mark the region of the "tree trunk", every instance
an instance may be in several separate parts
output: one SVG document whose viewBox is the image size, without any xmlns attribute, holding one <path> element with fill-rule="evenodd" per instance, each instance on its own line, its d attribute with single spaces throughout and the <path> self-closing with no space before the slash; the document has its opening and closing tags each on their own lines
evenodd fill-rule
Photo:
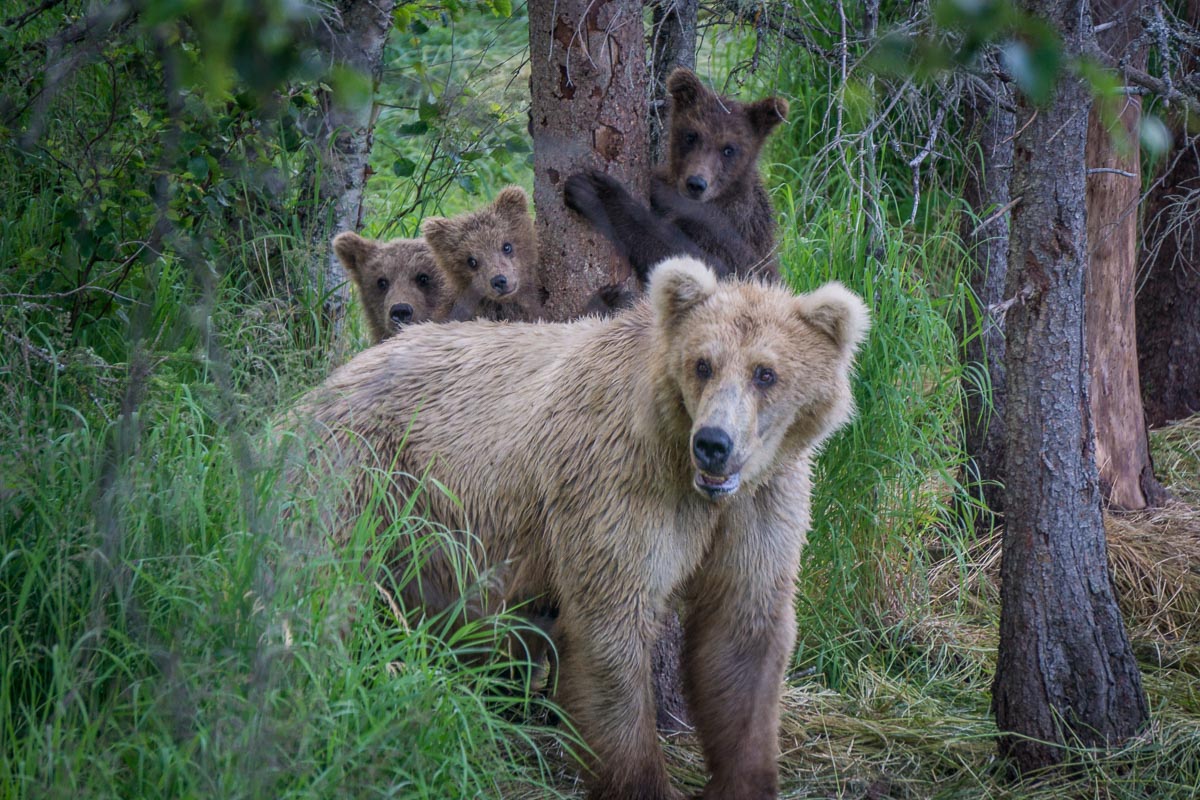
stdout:
<svg viewBox="0 0 1200 800">
<path fill-rule="evenodd" d="M 652 0 L 652 13 L 653 25 L 650 33 L 651 79 L 652 93 L 649 118 L 649 138 L 652 163 L 662 163 L 666 154 L 666 127 L 668 119 L 668 95 L 666 81 L 671 72 L 678 67 L 685 67 L 694 71 L 696 63 L 696 39 L 698 0 Z"/>
<path fill-rule="evenodd" d="M 1085 301 L 1085 326 L 1091 377 L 1090 405 L 1096 431 L 1096 455 L 1102 493 L 1110 505 L 1127 511 L 1161 504 L 1167 494 L 1154 478 L 1139 383 L 1134 289 L 1139 242 L 1137 224 L 1141 188 L 1138 143 L 1142 99 L 1131 95 L 1125 98 L 1115 128 L 1109 129 L 1099 106 L 1094 105 L 1088 117 L 1086 159 L 1089 170 L 1086 194 L 1089 271 Z M 1098 35 L 1100 47 L 1118 60 L 1126 60 L 1136 68 L 1144 67 L 1146 51 L 1127 52 L 1139 32 L 1138 13 L 1144 0 L 1093 0 L 1097 21 L 1118 23 Z"/>
<path fill-rule="evenodd" d="M 1175 150 L 1167 161 L 1167 171 L 1147 199 L 1141 284 L 1137 297 L 1137 338 L 1143 397 L 1149 425 L 1159 426 L 1200 412 L 1200 242 L 1195 235 L 1200 197 L 1200 156 L 1195 139 L 1182 130 L 1175 137 Z"/>
<path fill-rule="evenodd" d="M 649 181 L 648 136 L 645 111 L 648 93 L 641 0 L 533 0 L 529 5 L 532 100 L 531 125 L 534 147 L 534 193 L 542 285 L 548 294 L 544 308 L 551 319 L 565 320 L 578 316 L 601 287 L 624 284 L 631 276 L 630 265 L 584 220 L 566 209 L 561 193 L 567 177 L 586 168 L 597 168 L 620 180 L 634 196 L 645 200 Z M 680 674 L 682 633 L 676 614 L 670 613 L 652 654 L 659 728 L 668 732 L 689 727 Z"/>
<path fill-rule="evenodd" d="M 965 218 L 963 238 L 975 261 L 970 279 L 972 302 L 965 311 L 963 344 L 964 352 L 965 446 L 968 457 L 968 480 L 978 487 L 973 493 L 987 511 L 979 515 L 977 529 L 985 532 L 1003 512 L 1006 368 L 1005 363 L 1004 313 L 998 310 L 1003 304 L 1009 245 L 1009 189 L 1012 167 L 1014 116 L 1000 105 L 1012 99 L 1003 82 L 994 78 L 987 84 L 994 96 L 975 92 L 966 108 L 969 141 L 979 144 L 978 163 L 972 163 L 963 198 L 979 218 Z"/>
<path fill-rule="evenodd" d="M 311 210 L 317 217 L 313 229 L 321 239 L 318 243 L 319 262 L 314 265 L 313 279 L 329 293 L 329 311 L 336 330 L 340 325 L 349 295 L 347 277 L 331 245 L 333 237 L 344 231 L 356 231 L 361 225 L 363 193 L 368 171 L 376 113 L 373 100 L 382 70 L 383 51 L 392 26 L 393 0 L 337 0 L 316 29 L 317 46 L 329 71 L 344 69 L 356 71 L 367 79 L 370 92 L 340 96 L 328 90 L 318 94 L 320 116 L 315 121 L 314 139 L 323 165 L 319 205 Z M 328 227 L 321 222 L 328 204 L 332 206 L 332 225 Z"/>
<path fill-rule="evenodd" d="M 1089 384 L 1084 326 L 1084 287 L 1087 264 L 1085 147 L 1090 93 L 1083 81 L 1068 73 L 1060 81 L 1052 104 L 1037 111 L 1022 98 L 1016 118 L 1024 130 L 1015 141 L 1012 195 L 1022 199 L 1013 212 L 1007 295 L 1017 299 L 1006 319 L 1008 361 L 1005 526 L 1002 562 L 1000 642 L 992 702 L 1001 732 L 1000 749 L 1023 773 L 1063 762 L 1065 743 L 1101 748 L 1131 737 L 1148 718 L 1147 705 L 1108 571 L 1088 396 Z M 1086 0 L 1044 0 L 1025 4 L 1033 13 L 1062 25 L 1067 56 L 1083 51 L 1092 33 Z"/>
<path fill-rule="evenodd" d="M 533 0 L 529 5 L 530 49 L 532 80 L 531 130 L 534 144 L 534 190 L 542 284 L 548 295 L 544 308 L 551 319 L 565 320 L 579 315 L 600 287 L 622 283 L 630 277 L 629 264 L 617 256 L 611 245 L 584 220 L 564 207 L 562 189 L 570 174 L 595 167 L 621 181 L 635 197 L 646 199 L 649 177 L 646 114 L 648 92 L 641 0 Z"/>
</svg>

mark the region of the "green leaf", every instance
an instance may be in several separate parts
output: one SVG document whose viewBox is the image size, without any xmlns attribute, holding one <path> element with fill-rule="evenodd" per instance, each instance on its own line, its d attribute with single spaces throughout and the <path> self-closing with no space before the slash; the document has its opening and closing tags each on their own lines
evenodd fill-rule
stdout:
<svg viewBox="0 0 1200 800">
<path fill-rule="evenodd" d="M 418 121 L 399 126 L 397 130 L 398 134 L 404 136 L 422 135 L 429 131 L 429 124 L 423 120 Z"/>
<path fill-rule="evenodd" d="M 195 156 L 188 161 L 187 170 L 195 179 L 202 181 L 207 178 L 209 171 L 209 166 L 206 158 L 202 156 Z"/>
<path fill-rule="evenodd" d="M 398 177 L 411 177 L 415 172 L 417 167 L 416 163 L 407 157 L 401 156 L 393 163 L 392 168 L 393 173 Z"/>
<path fill-rule="evenodd" d="M 439 114 L 439 107 L 435 100 L 422 99 L 419 105 L 418 114 L 419 120 L 426 122 L 436 119 Z"/>
</svg>

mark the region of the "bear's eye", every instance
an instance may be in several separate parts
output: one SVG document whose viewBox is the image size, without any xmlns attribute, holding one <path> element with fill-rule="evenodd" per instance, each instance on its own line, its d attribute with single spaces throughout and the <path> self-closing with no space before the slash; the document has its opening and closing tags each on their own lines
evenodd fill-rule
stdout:
<svg viewBox="0 0 1200 800">
<path fill-rule="evenodd" d="M 731 145 L 726 145 L 722 151 L 722 155 L 727 158 L 731 158 L 735 155 L 737 151 L 735 147 Z"/>
<path fill-rule="evenodd" d="M 762 388 L 767 388 L 775 384 L 777 379 L 776 373 L 769 367 L 759 366 L 755 368 L 753 380 L 756 385 Z"/>
<path fill-rule="evenodd" d="M 684 136 L 684 143 L 689 146 L 693 145 L 697 142 L 699 137 L 696 132 L 687 132 Z"/>
<path fill-rule="evenodd" d="M 513 251 L 513 247 L 511 243 L 505 242 L 502 246 L 502 252 L 506 255 L 510 255 Z"/>
<path fill-rule="evenodd" d="M 468 257 L 466 261 L 468 267 L 473 270 L 478 268 L 478 261 L 473 257 Z"/>
<path fill-rule="evenodd" d="M 712 376 L 712 369 L 710 363 L 705 359 L 700 359 L 696 361 L 695 370 L 697 377 L 703 380 L 706 380 Z"/>
<path fill-rule="evenodd" d="M 419 287 L 424 288 L 428 286 L 430 282 L 430 276 L 425 273 L 419 273 L 415 278 L 415 282 Z"/>
<path fill-rule="evenodd" d="M 377 281 L 377 286 L 380 291 L 387 291 L 390 285 L 390 281 L 385 277 L 380 277 Z"/>
</svg>

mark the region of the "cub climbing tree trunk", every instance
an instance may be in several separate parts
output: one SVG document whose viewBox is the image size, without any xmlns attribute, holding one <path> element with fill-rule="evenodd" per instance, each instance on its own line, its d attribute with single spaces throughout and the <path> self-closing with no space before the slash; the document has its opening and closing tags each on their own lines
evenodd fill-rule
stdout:
<svg viewBox="0 0 1200 800">
<path fill-rule="evenodd" d="M 1051 104 L 1037 110 L 1023 97 L 1018 104 L 1011 193 L 1022 200 L 1013 211 L 1006 295 L 1017 300 L 1008 313 L 1006 323 L 1008 365 L 1005 528 L 1003 543 L 1000 636 L 993 704 L 1001 734 L 1000 749 L 1024 772 L 1063 762 L 1065 742 L 1102 748 L 1132 736 L 1148 718 L 1147 704 L 1108 571 L 1089 399 L 1089 378 L 1084 331 L 1084 282 L 1088 256 L 1085 215 L 1085 147 L 1090 93 L 1083 81 L 1068 72 L 1061 78 Z M 1086 0 L 1045 0 L 1023 3 L 1028 10 L 1061 26 L 1067 57 L 1086 50 L 1093 25 Z"/>
<path fill-rule="evenodd" d="M 1110 130 L 1099 105 L 1092 106 L 1087 125 L 1086 163 L 1089 170 L 1086 193 L 1088 253 L 1088 276 L 1085 303 L 1088 359 L 1091 373 L 1091 409 L 1096 431 L 1096 455 L 1102 492 L 1113 507 L 1130 510 L 1161 504 L 1166 494 L 1153 475 L 1139 378 L 1135 310 L 1135 281 L 1139 248 L 1138 211 L 1141 189 L 1138 143 L 1141 112 L 1141 97 L 1124 96 L 1118 119 Z M 1145 63 L 1145 48 L 1127 52 L 1141 30 L 1137 13 L 1145 0 L 1092 0 L 1097 22 L 1117 22 L 1098 34 L 1098 45 L 1115 58 L 1140 69 Z"/>
<path fill-rule="evenodd" d="M 530 125 L 534 146 L 534 189 L 542 284 L 548 294 L 544 308 L 551 319 L 565 320 L 579 315 L 600 286 L 623 283 L 630 275 L 629 265 L 617 256 L 608 242 L 562 203 L 564 181 L 573 173 L 592 167 L 619 179 L 637 198 L 646 199 L 649 172 L 646 108 L 648 92 L 641 0 L 530 0 L 529 13 L 532 96 Z"/>
</svg>

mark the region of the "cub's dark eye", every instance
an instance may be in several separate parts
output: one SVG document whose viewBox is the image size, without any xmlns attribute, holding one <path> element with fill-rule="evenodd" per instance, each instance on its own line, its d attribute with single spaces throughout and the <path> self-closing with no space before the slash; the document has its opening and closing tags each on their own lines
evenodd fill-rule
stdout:
<svg viewBox="0 0 1200 800">
<path fill-rule="evenodd" d="M 727 158 L 731 158 L 735 155 L 737 151 L 735 147 L 731 145 L 726 145 L 722 151 L 722 155 Z"/>
<path fill-rule="evenodd" d="M 510 255 L 513 251 L 513 247 L 511 243 L 505 242 L 502 246 L 502 252 L 506 255 Z"/>
<path fill-rule="evenodd" d="M 425 273 L 420 273 L 415 277 L 415 281 L 418 286 L 422 288 L 428 287 L 430 283 L 430 276 Z"/>
<path fill-rule="evenodd" d="M 697 142 L 699 137 L 696 132 L 689 132 L 684 135 L 684 143 L 689 146 L 693 145 Z"/>
<path fill-rule="evenodd" d="M 472 257 L 468 257 L 466 261 L 468 267 L 473 270 L 478 268 L 478 262 L 476 258 Z"/>
<path fill-rule="evenodd" d="M 758 387 L 766 388 L 775 384 L 777 379 L 776 373 L 771 368 L 760 366 L 755 369 L 753 380 Z"/>
<path fill-rule="evenodd" d="M 705 359 L 699 359 L 696 363 L 695 368 L 696 376 L 703 380 L 706 380 L 712 376 L 712 369 L 710 363 Z"/>
<path fill-rule="evenodd" d="M 390 285 L 390 281 L 386 277 L 382 277 L 377 280 L 377 286 L 380 291 L 387 291 Z"/>
</svg>

